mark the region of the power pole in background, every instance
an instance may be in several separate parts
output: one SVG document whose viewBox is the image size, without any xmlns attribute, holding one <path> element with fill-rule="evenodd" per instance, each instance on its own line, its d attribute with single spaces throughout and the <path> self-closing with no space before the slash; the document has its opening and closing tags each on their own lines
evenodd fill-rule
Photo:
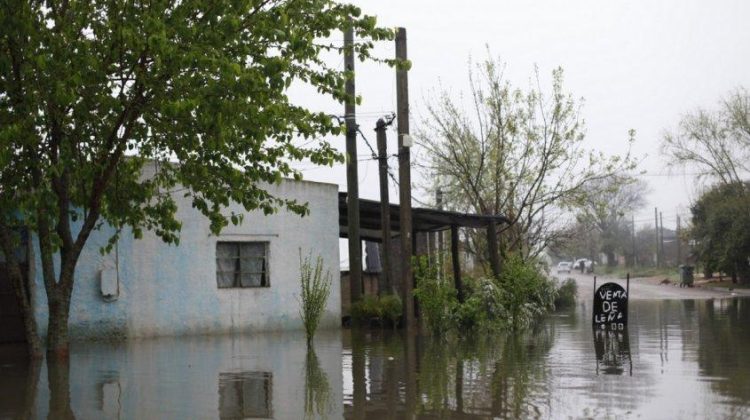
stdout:
<svg viewBox="0 0 750 420">
<path fill-rule="evenodd" d="M 400 211 L 400 218 L 401 242 L 403 294 L 405 321 L 407 331 L 414 330 L 415 326 L 414 302 L 412 294 L 413 286 L 413 273 L 411 264 L 412 250 L 412 235 L 411 185 L 410 168 L 410 143 L 408 83 L 408 71 L 402 67 L 397 67 L 396 74 L 397 106 L 398 150 L 399 161 Z M 395 51 L 396 59 L 400 61 L 407 61 L 407 37 L 405 28 L 399 27 L 397 31 L 395 41 Z"/>
<path fill-rule="evenodd" d="M 661 263 L 659 242 L 659 228 L 658 213 L 658 209 L 656 206 L 654 210 L 655 222 L 655 244 L 656 260 L 656 264 L 657 268 L 661 267 Z"/>
<path fill-rule="evenodd" d="M 391 232 L 389 194 L 388 185 L 388 164 L 387 145 L 386 128 L 389 124 L 381 118 L 376 122 L 377 142 L 379 168 L 381 224 L 381 233 L 382 239 L 381 244 L 382 268 L 380 293 L 390 293 L 392 288 L 390 256 L 391 252 Z"/>
<path fill-rule="evenodd" d="M 667 260 L 665 256 L 664 247 L 664 236 L 663 223 L 662 212 L 659 212 L 660 236 L 660 253 L 662 260 L 662 265 L 666 267 L 667 263 L 666 265 Z"/>
<path fill-rule="evenodd" d="M 636 232 L 635 228 L 634 215 L 631 215 L 632 231 L 632 261 L 633 267 L 637 267 L 638 263 L 636 251 Z"/>
<path fill-rule="evenodd" d="M 348 227 L 348 244 L 351 304 L 358 301 L 362 294 L 362 257 L 360 233 L 360 221 L 358 183 L 357 150 L 356 140 L 357 136 L 357 127 L 355 113 L 355 82 L 353 74 L 346 82 L 345 88 L 347 96 L 345 105 L 347 175 Z M 354 73 L 353 29 L 350 25 L 344 32 L 344 45 L 345 51 L 344 55 L 345 69 L 350 72 Z"/>
<path fill-rule="evenodd" d="M 681 234 L 680 217 L 678 214 L 676 217 L 676 233 L 677 255 L 677 264 L 678 266 L 682 264 L 682 259 L 681 238 Z"/>
</svg>

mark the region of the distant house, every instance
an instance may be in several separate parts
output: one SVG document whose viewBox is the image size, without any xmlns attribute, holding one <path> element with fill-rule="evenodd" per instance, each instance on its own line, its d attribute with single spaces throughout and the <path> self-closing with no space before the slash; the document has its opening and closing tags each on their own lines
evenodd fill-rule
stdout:
<svg viewBox="0 0 750 420">
<path fill-rule="evenodd" d="M 138 241 L 126 231 L 110 254 L 102 255 L 99 251 L 113 233 L 112 227 L 106 227 L 92 233 L 78 263 L 69 319 L 71 337 L 134 337 L 250 331 L 298 329 L 302 327 L 299 315 L 299 251 L 321 256 L 334 281 L 321 327 L 340 326 L 339 250 L 338 241 L 339 233 L 337 185 L 285 180 L 278 185 L 265 186 L 272 194 L 309 203 L 310 215 L 303 217 L 284 210 L 266 217 L 261 211 L 247 213 L 236 203 L 228 209 L 245 215 L 242 225 L 226 227 L 218 237 L 210 233 L 208 220 L 191 206 L 189 199 L 177 194 L 178 217 L 183 223 L 179 246 L 167 245 L 153 234 L 147 233 Z M 48 312 L 36 239 L 32 238 L 29 248 L 29 285 L 41 335 L 46 335 Z"/>
</svg>

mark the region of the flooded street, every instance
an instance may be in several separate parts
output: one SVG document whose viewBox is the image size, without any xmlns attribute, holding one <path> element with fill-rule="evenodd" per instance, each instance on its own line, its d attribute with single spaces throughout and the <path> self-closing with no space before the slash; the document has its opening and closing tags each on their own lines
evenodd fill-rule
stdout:
<svg viewBox="0 0 750 420">
<path fill-rule="evenodd" d="M 305 417 L 342 418 L 563 418 L 567 417 L 626 418 L 750 418 L 750 299 L 730 300 L 631 301 L 629 331 L 596 335 L 591 332 L 591 303 L 580 304 L 574 310 L 555 314 L 525 334 L 475 338 L 462 341 L 412 337 L 386 331 L 364 331 L 320 332 L 313 352 L 307 352 L 302 334 L 259 334 L 251 336 L 215 336 L 140 340 L 124 343 L 77 343 L 73 346 L 69 365 L 42 364 L 32 368 L 5 355 L 0 360 L 0 418 L 254 418 L 296 419 Z"/>
</svg>

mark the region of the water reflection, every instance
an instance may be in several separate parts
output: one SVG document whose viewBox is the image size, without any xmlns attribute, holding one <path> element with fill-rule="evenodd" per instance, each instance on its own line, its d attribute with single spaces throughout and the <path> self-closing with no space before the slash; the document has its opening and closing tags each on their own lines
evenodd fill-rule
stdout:
<svg viewBox="0 0 750 420">
<path fill-rule="evenodd" d="M 305 418 L 324 417 L 332 410 L 333 401 L 328 376 L 321 366 L 318 358 L 313 347 L 308 347 L 305 362 Z"/>
<path fill-rule="evenodd" d="M 628 329 L 618 330 L 612 330 L 593 328 L 594 342 L 597 362 L 596 369 L 597 374 L 601 373 L 615 375 L 621 375 L 625 373 L 627 367 L 628 374 L 632 376 L 632 360 L 631 356 Z"/>
<path fill-rule="evenodd" d="M 548 318 L 535 329 L 518 335 L 495 334 L 448 340 L 404 335 L 394 331 L 369 331 L 319 332 L 314 348 L 306 349 L 304 334 L 267 334 L 140 340 L 123 343 L 74 343 L 69 365 L 50 361 L 32 366 L 7 356 L 0 347 L 0 419 L 9 418 L 345 418 L 368 419 L 395 418 L 514 418 L 543 417 L 750 418 L 750 300 L 719 300 L 711 301 L 631 301 L 628 331 L 596 333 L 591 330 L 590 303 Z"/>
</svg>

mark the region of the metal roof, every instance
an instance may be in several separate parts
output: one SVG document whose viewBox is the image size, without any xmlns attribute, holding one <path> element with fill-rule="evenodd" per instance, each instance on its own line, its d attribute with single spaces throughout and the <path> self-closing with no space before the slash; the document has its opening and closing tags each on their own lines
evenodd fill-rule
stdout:
<svg viewBox="0 0 750 420">
<path fill-rule="evenodd" d="M 432 232 L 450 229 L 452 225 L 463 227 L 484 228 L 490 223 L 502 224 L 509 222 L 508 218 L 502 215 L 481 215 L 425 208 L 412 208 L 412 222 L 414 230 L 418 232 Z M 360 230 L 362 239 L 380 241 L 381 230 L 380 207 L 380 202 L 375 200 L 359 199 L 360 213 Z M 339 215 L 340 237 L 345 238 L 348 234 L 348 204 L 346 192 L 339 192 Z M 395 204 L 389 204 L 392 235 L 397 236 L 400 230 L 399 216 L 400 206 Z"/>
</svg>

